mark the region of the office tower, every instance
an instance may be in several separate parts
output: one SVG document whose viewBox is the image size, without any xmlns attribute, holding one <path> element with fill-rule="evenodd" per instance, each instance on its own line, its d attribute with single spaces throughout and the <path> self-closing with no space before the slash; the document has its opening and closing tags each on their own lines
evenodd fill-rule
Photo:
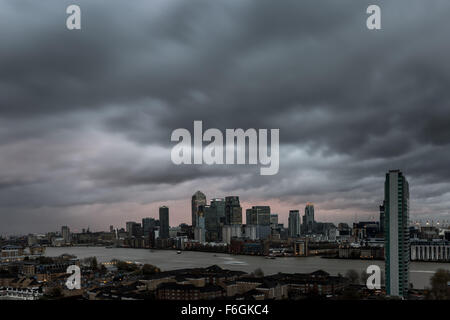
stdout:
<svg viewBox="0 0 450 320">
<path fill-rule="evenodd" d="M 254 223 L 253 218 L 254 218 L 253 215 L 253 211 L 250 207 L 249 209 L 246 209 L 246 225 L 254 225 L 257 223 Z"/>
<path fill-rule="evenodd" d="M 206 232 L 206 241 L 212 242 L 216 241 L 220 241 L 222 237 L 222 228 L 225 223 L 225 202 L 223 198 L 216 198 L 211 200 L 210 204 L 204 207 L 205 226 Z"/>
<path fill-rule="evenodd" d="M 246 224 L 250 226 L 256 226 L 256 239 L 266 239 L 270 236 L 271 232 L 270 225 L 270 206 L 254 206 L 250 209 L 246 209 Z"/>
<path fill-rule="evenodd" d="M 207 205 L 206 196 L 201 191 L 197 191 L 192 197 L 192 225 L 194 229 L 197 225 L 197 216 L 199 212 L 201 206 L 205 206 Z"/>
<path fill-rule="evenodd" d="M 205 242 L 205 223 L 204 210 L 205 206 L 201 205 L 198 209 L 196 217 L 196 226 L 194 229 L 194 239 L 201 242 Z"/>
<path fill-rule="evenodd" d="M 231 225 L 224 225 L 222 229 L 224 229 L 222 231 L 223 237 L 222 242 L 229 244 L 231 243 L 231 239 L 236 238 L 241 238 L 242 236 L 242 225 L 237 224 L 233 224 Z"/>
<path fill-rule="evenodd" d="M 205 241 L 209 242 L 213 242 L 218 240 L 218 232 L 216 232 L 217 222 L 216 212 L 214 208 L 211 207 L 211 205 L 204 206 L 205 229 Z M 194 228 L 194 233 L 195 233 L 195 229 Z"/>
<path fill-rule="evenodd" d="M 110 233 L 113 233 L 114 231 L 114 226 L 112 225 L 110 225 Z"/>
<path fill-rule="evenodd" d="M 128 237 L 131 237 L 133 232 L 133 227 L 136 222 L 131 221 L 127 221 L 129 222 L 126 222 L 126 232 Z"/>
<path fill-rule="evenodd" d="M 270 224 L 270 207 L 268 206 L 254 206 L 250 209 L 246 209 L 246 224 L 251 225 L 260 225 L 269 226 Z"/>
<path fill-rule="evenodd" d="M 386 291 L 388 295 L 404 297 L 407 295 L 409 283 L 409 271 L 410 245 L 408 221 L 409 215 L 409 185 L 404 175 L 398 170 L 391 170 L 386 174 L 385 187 L 384 212 L 385 216 L 385 255 Z"/>
<path fill-rule="evenodd" d="M 314 219 L 314 205 L 311 203 L 307 203 L 306 207 L 305 208 L 305 214 L 303 217 L 303 229 L 305 233 L 313 233 L 314 229 L 315 220 Z"/>
<path fill-rule="evenodd" d="M 61 231 L 61 235 L 64 240 L 65 243 L 69 243 L 71 242 L 71 238 L 70 229 L 68 226 L 62 226 Z"/>
<path fill-rule="evenodd" d="M 147 217 L 142 219 L 142 227 L 143 235 L 146 237 L 148 237 L 150 233 L 155 226 L 155 220 L 156 219 Z"/>
<path fill-rule="evenodd" d="M 380 219 L 379 223 L 380 233 L 383 234 L 384 234 L 385 226 L 385 203 L 383 200 L 383 204 L 379 206 L 379 212 L 380 216 L 379 219 Z"/>
<path fill-rule="evenodd" d="M 240 205 L 239 198 L 238 196 L 229 196 L 225 198 L 225 216 L 226 222 L 224 222 L 228 225 L 234 225 L 238 224 L 238 225 L 242 224 L 242 209 Z"/>
<path fill-rule="evenodd" d="M 250 225 L 246 224 L 244 230 L 245 238 L 249 239 L 250 240 L 256 240 L 258 239 L 257 232 L 257 226 L 255 225 Z"/>
<path fill-rule="evenodd" d="M 132 227 L 132 230 L 131 235 L 134 237 L 140 237 L 144 234 L 143 233 L 142 227 L 140 223 L 134 223 Z"/>
<path fill-rule="evenodd" d="M 133 225 L 132 235 L 135 237 L 142 237 L 143 233 L 142 226 L 140 223 L 135 223 L 137 224 Z"/>
<path fill-rule="evenodd" d="M 288 231 L 289 237 L 299 237 L 300 235 L 300 215 L 299 210 L 291 210 L 289 211 L 288 224 Z"/>
<path fill-rule="evenodd" d="M 132 237 L 138 237 L 142 236 L 142 227 L 140 223 L 129 221 L 131 222 L 126 222 L 126 228 L 127 236 L 131 238 Z"/>
<path fill-rule="evenodd" d="M 270 223 L 272 227 L 276 228 L 278 225 L 278 214 L 270 214 Z"/>
<path fill-rule="evenodd" d="M 159 238 L 164 239 L 168 239 L 169 237 L 169 208 L 165 206 L 163 206 L 159 208 L 159 217 L 160 225 Z"/>
<path fill-rule="evenodd" d="M 150 248 L 155 248 L 156 246 L 156 239 L 158 238 L 159 232 L 159 226 L 154 225 L 153 227 L 149 229 L 149 232 L 148 237 L 145 237 L 148 239 L 148 243 Z"/>
<path fill-rule="evenodd" d="M 205 220 L 204 216 L 202 214 L 198 214 L 200 215 L 197 215 L 197 227 L 194 228 L 194 239 L 202 243 L 206 241 L 206 237 Z"/>
</svg>

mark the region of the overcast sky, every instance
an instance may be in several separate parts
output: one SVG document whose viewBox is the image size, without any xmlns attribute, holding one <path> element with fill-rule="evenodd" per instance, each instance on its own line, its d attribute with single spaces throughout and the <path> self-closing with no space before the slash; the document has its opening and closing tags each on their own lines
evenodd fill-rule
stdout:
<svg viewBox="0 0 450 320">
<path fill-rule="evenodd" d="M 73 230 L 89 227 L 93 230 L 107 230 L 110 224 L 120 228 L 127 221 L 157 216 L 160 204 L 170 206 L 170 225 L 190 221 L 190 196 L 200 189 L 210 198 L 239 194 L 244 210 L 251 205 L 269 205 L 285 224 L 289 209 L 303 210 L 307 201 L 315 202 L 316 220 L 335 222 L 378 218 L 378 206 L 382 202 L 385 173 L 390 169 L 402 169 L 410 183 L 412 219 L 449 220 L 450 191 L 450 41 L 450 0 L 359 1 L 311 0 L 150 0 L 116 1 L 0 0 L 0 234 L 52 231 L 67 223 Z M 170 159 L 172 131 L 178 128 L 192 129 L 194 120 L 202 120 L 204 128 L 280 128 L 280 172 L 273 176 L 259 176 L 259 166 L 175 166 Z M 382 31 L 369 31 L 366 27 L 366 9 L 369 4 L 380 4 L 382 11 Z M 79 3 L 82 11 L 82 31 L 66 30 L 66 6 Z"/>
</svg>

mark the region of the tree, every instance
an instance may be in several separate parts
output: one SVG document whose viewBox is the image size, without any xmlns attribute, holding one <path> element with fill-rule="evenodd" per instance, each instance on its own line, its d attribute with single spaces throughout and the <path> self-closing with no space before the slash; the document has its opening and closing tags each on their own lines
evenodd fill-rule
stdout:
<svg viewBox="0 0 450 320">
<path fill-rule="evenodd" d="M 59 287 L 52 287 L 54 288 L 50 288 L 46 293 L 46 296 L 50 298 L 57 298 L 62 297 L 63 293 L 62 294 L 62 289 Z"/>
<path fill-rule="evenodd" d="M 361 296 L 357 289 L 354 287 L 348 287 L 343 290 L 342 295 L 337 299 L 346 300 L 360 300 L 361 298 Z"/>
<path fill-rule="evenodd" d="M 362 284 L 365 285 L 366 285 L 367 281 L 368 277 L 369 279 L 369 274 L 365 271 L 367 270 L 363 270 L 361 273 L 360 277 L 361 281 Z"/>
<path fill-rule="evenodd" d="M 96 257 L 92 257 L 90 264 L 90 265 L 93 270 L 97 270 L 98 268 L 98 263 Z"/>
<path fill-rule="evenodd" d="M 144 264 L 142 268 L 142 274 L 145 275 L 149 275 L 154 274 L 160 272 L 160 269 L 155 266 L 154 266 L 150 264 Z"/>
<path fill-rule="evenodd" d="M 37 259 L 38 263 L 41 264 L 49 264 L 54 263 L 54 259 L 50 257 L 43 256 L 39 256 Z"/>
<path fill-rule="evenodd" d="M 353 269 L 351 269 L 346 272 L 346 278 L 348 278 L 351 284 L 359 284 L 359 277 L 358 272 Z"/>
<path fill-rule="evenodd" d="M 107 273 L 107 269 L 104 264 L 101 264 L 100 271 L 101 274 L 106 274 Z"/>
<path fill-rule="evenodd" d="M 117 260 L 116 266 L 119 271 L 124 271 L 129 272 L 136 271 L 139 267 L 134 263 L 130 263 L 123 261 L 119 260 L 118 262 Z"/>
<path fill-rule="evenodd" d="M 264 277 L 264 273 L 261 268 L 258 268 L 254 270 L 253 275 L 256 277 Z"/>
<path fill-rule="evenodd" d="M 430 280 L 431 288 L 431 294 L 434 299 L 439 299 L 441 300 L 446 299 L 444 300 L 450 299 L 450 270 L 438 269 L 435 274 L 434 274 Z"/>
</svg>

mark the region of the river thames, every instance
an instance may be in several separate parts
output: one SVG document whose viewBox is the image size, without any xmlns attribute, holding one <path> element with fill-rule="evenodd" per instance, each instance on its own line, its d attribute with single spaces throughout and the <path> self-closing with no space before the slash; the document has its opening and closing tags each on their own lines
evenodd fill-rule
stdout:
<svg viewBox="0 0 450 320">
<path fill-rule="evenodd" d="M 226 269 L 251 272 L 258 268 L 262 269 L 265 275 L 275 274 L 279 272 L 290 273 L 307 273 L 321 269 L 333 275 L 340 273 L 343 275 L 352 268 L 360 274 L 370 265 L 377 265 L 384 271 L 384 261 L 327 259 L 316 256 L 310 257 L 278 257 L 274 259 L 268 259 L 258 256 L 234 255 L 204 252 L 184 251 L 180 254 L 173 250 L 157 250 L 122 248 L 87 247 L 47 247 L 45 256 L 57 256 L 66 253 L 76 256 L 80 259 L 95 256 L 99 262 L 108 262 L 114 259 L 152 264 L 164 271 L 169 270 L 185 268 L 206 267 L 212 265 L 217 265 Z M 414 262 L 410 263 L 410 281 L 416 289 L 422 289 L 429 285 L 430 278 L 436 270 L 440 268 L 450 270 L 450 263 Z"/>
</svg>

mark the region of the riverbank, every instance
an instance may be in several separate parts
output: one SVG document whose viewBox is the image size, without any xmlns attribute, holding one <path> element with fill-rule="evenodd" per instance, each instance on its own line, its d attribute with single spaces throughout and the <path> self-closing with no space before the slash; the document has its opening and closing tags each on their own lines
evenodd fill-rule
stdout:
<svg viewBox="0 0 450 320">
<path fill-rule="evenodd" d="M 174 250 L 155 250 L 151 251 L 147 249 L 91 247 L 48 247 L 45 256 L 57 256 L 66 253 L 74 255 L 81 259 L 83 258 L 95 256 L 99 262 L 108 262 L 114 259 L 147 263 L 157 266 L 162 270 L 169 270 L 204 267 L 212 265 L 217 265 L 225 269 L 244 271 L 249 273 L 259 268 L 267 275 L 281 272 L 292 273 L 308 273 L 321 269 L 333 275 L 344 274 L 351 268 L 360 274 L 366 270 L 369 265 L 377 265 L 384 271 L 384 261 L 336 259 L 323 259 L 319 256 L 307 257 L 278 257 L 274 259 L 267 259 L 263 256 L 234 255 L 193 251 L 183 251 L 180 255 Z M 422 289 L 429 285 L 429 280 L 437 269 L 450 269 L 450 263 L 436 263 L 430 264 L 426 262 L 411 262 L 410 269 L 410 279 L 413 284 L 414 288 Z"/>
</svg>

